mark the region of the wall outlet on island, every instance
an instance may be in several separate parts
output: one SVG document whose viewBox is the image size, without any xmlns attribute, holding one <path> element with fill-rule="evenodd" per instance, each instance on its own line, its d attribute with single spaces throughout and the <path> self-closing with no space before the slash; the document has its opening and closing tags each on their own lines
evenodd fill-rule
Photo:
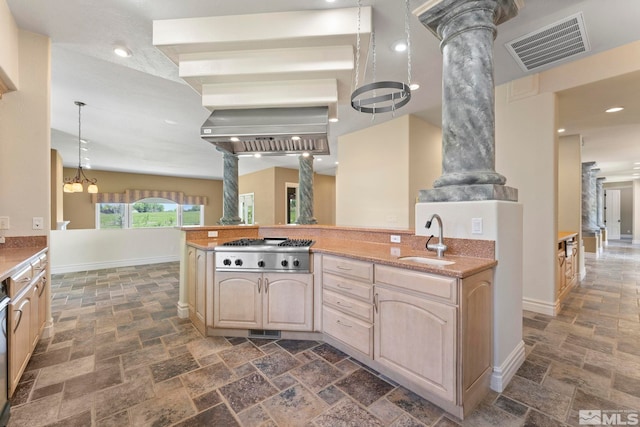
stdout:
<svg viewBox="0 0 640 427">
<path fill-rule="evenodd" d="M 390 235 L 390 242 L 393 243 L 401 243 L 401 236 L 399 235 Z"/>
<path fill-rule="evenodd" d="M 218 231 L 208 231 L 208 237 L 218 237 Z"/>
</svg>

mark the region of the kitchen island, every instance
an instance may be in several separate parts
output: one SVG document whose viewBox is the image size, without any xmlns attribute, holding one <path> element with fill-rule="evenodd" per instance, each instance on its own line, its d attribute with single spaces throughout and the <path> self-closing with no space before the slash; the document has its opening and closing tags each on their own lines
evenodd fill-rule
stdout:
<svg viewBox="0 0 640 427">
<path fill-rule="evenodd" d="M 497 263 L 494 258 L 469 256 L 464 253 L 492 255 L 493 242 L 447 240 L 453 254 L 439 258 L 423 249 L 427 238 L 414 236 L 411 231 L 379 230 L 317 226 L 244 227 L 245 236 L 254 239 L 277 236 L 310 239 L 314 242 L 308 251 L 311 258 L 309 271 L 290 273 L 216 271 L 216 247 L 237 238 L 241 227 L 200 230 L 191 238 L 185 234 L 184 266 L 188 313 L 194 324 L 205 335 L 273 337 L 323 340 L 462 419 L 470 412 L 488 391 L 491 372 L 492 348 L 491 334 L 493 268 Z M 391 236 L 402 243 L 390 243 Z M 202 238 L 212 232 L 218 236 Z"/>
</svg>

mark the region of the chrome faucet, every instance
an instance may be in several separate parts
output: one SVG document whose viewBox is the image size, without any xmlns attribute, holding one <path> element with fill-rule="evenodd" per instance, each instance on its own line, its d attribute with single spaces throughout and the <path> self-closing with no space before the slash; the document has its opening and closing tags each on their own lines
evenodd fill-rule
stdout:
<svg viewBox="0 0 640 427">
<path fill-rule="evenodd" d="M 435 217 L 436 221 L 437 220 L 439 228 L 439 243 L 429 244 L 429 242 L 435 235 L 431 235 L 427 241 L 426 245 L 426 249 L 430 251 L 435 251 L 438 258 L 442 258 L 444 253 L 447 249 L 447 247 L 444 243 L 443 238 L 443 227 L 441 217 L 437 214 L 433 214 L 429 220 L 426 223 L 425 228 L 429 229 Z"/>
</svg>

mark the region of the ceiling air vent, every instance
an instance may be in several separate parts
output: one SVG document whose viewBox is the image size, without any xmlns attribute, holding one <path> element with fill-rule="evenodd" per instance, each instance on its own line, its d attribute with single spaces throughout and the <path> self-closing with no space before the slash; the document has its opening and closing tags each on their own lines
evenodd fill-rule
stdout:
<svg viewBox="0 0 640 427">
<path fill-rule="evenodd" d="M 582 13 L 580 12 L 562 20 L 525 35 L 505 44 L 507 49 L 524 71 L 532 71 L 544 66 L 558 62 L 590 50 Z"/>
</svg>

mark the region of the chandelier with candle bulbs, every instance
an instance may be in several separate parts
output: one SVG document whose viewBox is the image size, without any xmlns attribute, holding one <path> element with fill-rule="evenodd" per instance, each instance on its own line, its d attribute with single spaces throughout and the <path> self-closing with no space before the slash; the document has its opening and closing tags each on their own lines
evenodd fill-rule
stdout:
<svg viewBox="0 0 640 427">
<path fill-rule="evenodd" d="M 88 184 L 87 189 L 87 193 L 98 193 L 97 179 L 91 179 L 87 178 L 83 170 L 81 160 L 81 155 L 82 151 L 81 146 L 82 142 L 81 133 L 81 110 L 85 103 L 79 101 L 75 101 L 74 104 L 78 106 L 78 168 L 74 177 L 70 178 L 65 178 L 64 183 L 63 191 L 68 193 L 83 192 L 85 184 Z"/>
</svg>

